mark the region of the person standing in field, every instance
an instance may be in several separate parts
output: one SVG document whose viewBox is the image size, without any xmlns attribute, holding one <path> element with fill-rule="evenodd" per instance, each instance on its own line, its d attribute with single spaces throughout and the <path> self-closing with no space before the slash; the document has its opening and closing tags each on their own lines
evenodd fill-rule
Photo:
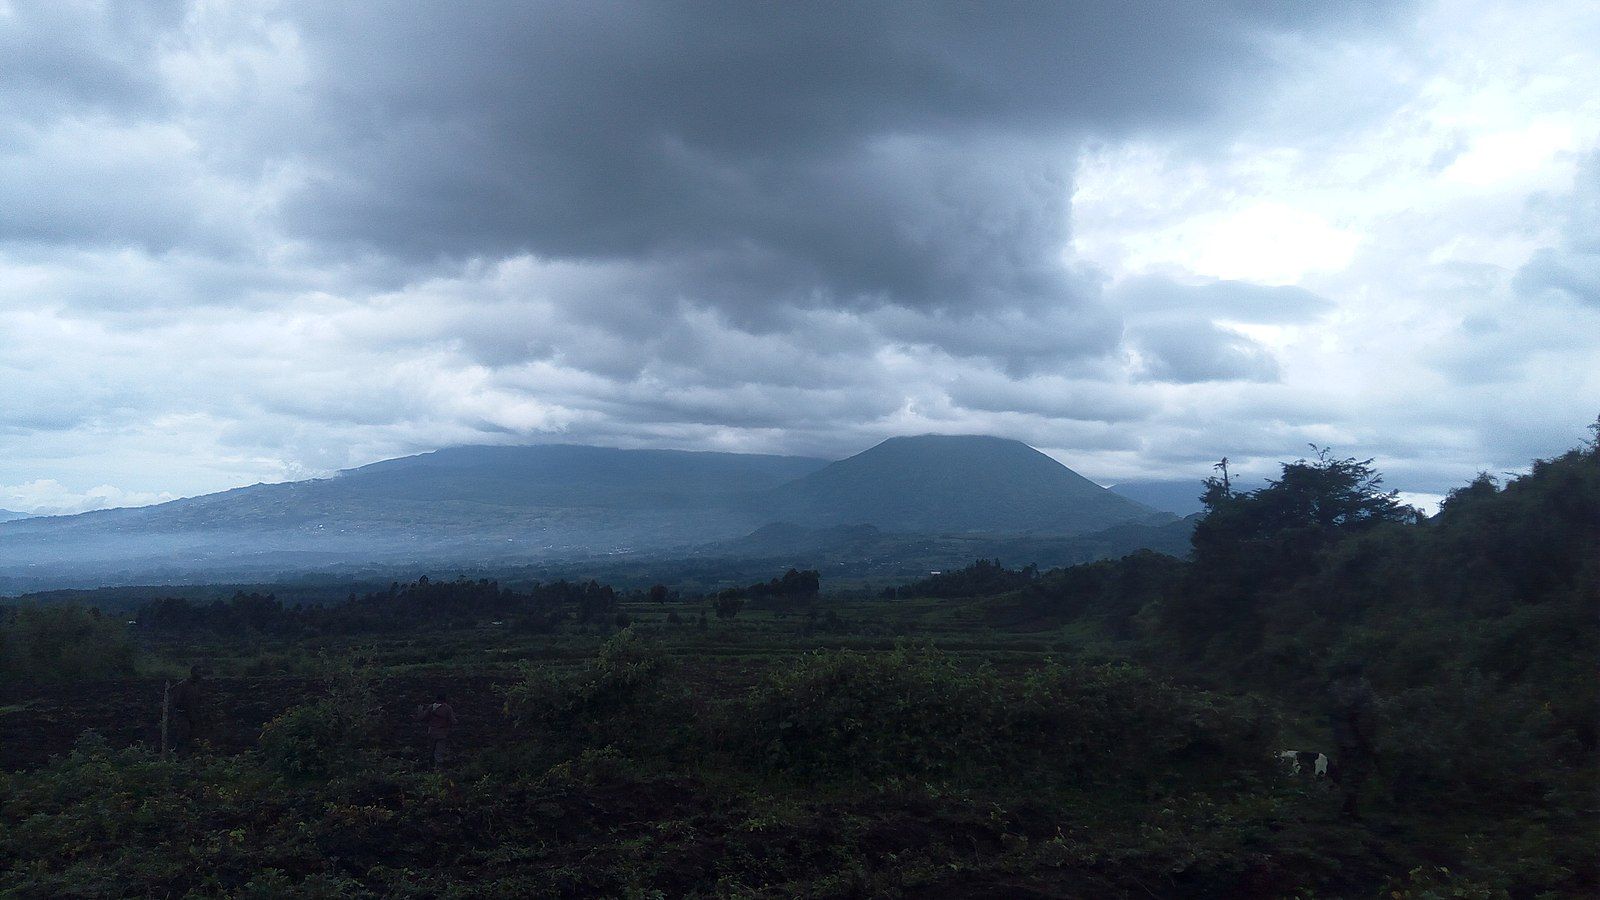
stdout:
<svg viewBox="0 0 1600 900">
<path fill-rule="evenodd" d="M 432 704 L 418 707 L 416 719 L 426 727 L 428 753 L 432 768 L 436 770 L 442 766 L 446 756 L 448 740 L 452 729 L 458 722 L 457 715 L 447 701 L 445 694 L 439 693 Z"/>
<path fill-rule="evenodd" d="M 209 720 L 204 687 L 204 667 L 195 664 L 191 668 L 189 677 L 173 686 L 168 696 L 167 716 L 171 748 L 175 753 L 186 754 L 193 751 L 198 741 L 207 737 L 206 726 Z"/>
<path fill-rule="evenodd" d="M 1373 691 L 1360 664 L 1348 664 L 1337 671 L 1329 690 L 1331 702 L 1330 716 L 1335 746 L 1335 761 L 1330 774 L 1342 793 L 1342 814 L 1351 820 L 1360 821 L 1359 804 L 1362 788 L 1376 769 L 1377 754 L 1373 744 Z"/>
</svg>

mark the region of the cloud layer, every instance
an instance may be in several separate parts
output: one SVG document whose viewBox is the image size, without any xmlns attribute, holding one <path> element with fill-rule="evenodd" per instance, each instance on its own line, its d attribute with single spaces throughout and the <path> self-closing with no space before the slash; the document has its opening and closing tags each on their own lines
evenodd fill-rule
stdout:
<svg viewBox="0 0 1600 900">
<path fill-rule="evenodd" d="M 552 440 L 843 455 L 899 432 L 978 431 L 1021 437 L 1101 481 L 1203 476 L 1206 461 L 1225 454 L 1263 469 L 1314 442 L 1379 459 L 1400 486 L 1435 494 L 1480 468 L 1505 469 L 1573 444 L 1600 404 L 1599 220 L 1600 16 L 1578 4 L 1533 4 L 1516 15 L 1465 1 L 1417 6 L 1232 3 L 1179 14 L 1164 4 L 899 5 L 278 3 L 0 4 L 0 436 L 0 507 L 68 511 L 310 475 L 438 445 Z"/>
</svg>

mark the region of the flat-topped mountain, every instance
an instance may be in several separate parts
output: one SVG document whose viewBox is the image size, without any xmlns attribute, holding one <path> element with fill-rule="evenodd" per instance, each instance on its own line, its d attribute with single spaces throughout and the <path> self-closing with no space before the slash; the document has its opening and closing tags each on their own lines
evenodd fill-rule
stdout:
<svg viewBox="0 0 1600 900">
<path fill-rule="evenodd" d="M 557 445 L 455 448 L 374 463 L 323 479 L 252 486 L 150 506 L 0 523 L 0 577 L 77 569 L 102 572 L 289 570 L 361 563 L 399 564 L 549 560 L 610 553 L 679 550 L 734 540 L 772 523 L 789 522 L 805 529 L 868 525 L 887 533 L 1078 534 L 1120 524 L 1165 522 L 1172 518 L 1113 494 L 1021 442 L 982 436 L 894 438 L 837 463 L 803 457 Z"/>
<path fill-rule="evenodd" d="M 747 496 L 774 488 L 828 464 L 822 459 L 735 453 L 621 449 L 575 445 L 537 445 L 505 447 L 483 446 L 453 448 L 384 461 L 341 472 L 331 478 L 247 487 L 135 510 L 142 524 L 159 527 L 226 527 L 242 523 L 293 525 L 311 523 L 362 532 L 397 525 L 430 523 L 470 529 L 510 521 L 531 525 L 553 514 L 627 512 L 636 516 L 662 512 L 695 513 L 741 506 Z"/>
<path fill-rule="evenodd" d="M 760 506 L 750 499 L 827 464 L 821 459 L 728 453 L 621 449 L 572 445 L 539 445 L 516 447 L 462 447 L 374 463 L 323 479 L 251 486 L 150 506 L 0 523 L 0 570 L 80 563 L 134 565 L 158 560 L 175 565 L 319 566 L 344 561 L 465 561 L 507 557 L 538 558 L 684 545 L 745 532 L 764 522 L 746 511 Z"/>
<path fill-rule="evenodd" d="M 396 499 L 430 501 L 471 499 L 503 505 L 564 506 L 599 506 L 623 509 L 650 509 L 662 506 L 694 506 L 773 488 L 826 466 L 827 460 L 805 457 L 647 449 L 632 450 L 578 445 L 539 445 L 518 447 L 488 446 L 454 448 L 379 462 L 341 473 L 325 483 L 346 492 Z"/>
<path fill-rule="evenodd" d="M 986 436 L 924 435 L 892 438 L 850 458 L 832 463 L 782 488 L 779 492 L 792 519 L 830 524 L 868 523 L 890 531 L 933 532 L 1044 532 L 1068 534 L 1097 530 L 1125 522 L 1165 520 L 1170 517 L 1110 492 L 1021 441 Z"/>
</svg>

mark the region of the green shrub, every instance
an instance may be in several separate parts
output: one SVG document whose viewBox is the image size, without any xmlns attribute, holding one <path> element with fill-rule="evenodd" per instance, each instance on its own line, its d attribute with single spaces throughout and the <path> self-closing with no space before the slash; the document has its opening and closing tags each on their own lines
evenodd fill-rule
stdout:
<svg viewBox="0 0 1600 900">
<path fill-rule="evenodd" d="M 992 738 L 997 687 L 993 673 L 987 667 L 964 672 L 945 654 L 897 649 L 888 653 L 861 654 L 847 650 L 814 653 L 792 668 L 774 674 L 752 692 L 745 707 L 734 712 L 733 727 L 747 759 L 759 765 L 814 777 L 912 775 L 947 770 L 957 763 L 979 764 L 1000 748 Z"/>
<path fill-rule="evenodd" d="M 667 709 L 669 661 L 658 645 L 642 639 L 630 627 L 604 642 L 594 659 L 573 673 L 558 673 L 546 665 L 526 666 L 519 680 L 505 690 L 505 709 L 522 730 L 534 733 L 541 743 L 569 748 L 614 742 L 628 746 L 648 738 L 664 739 L 663 730 L 678 719 Z"/>
<path fill-rule="evenodd" d="M 980 771 L 1012 777 L 1024 772 L 1052 781 L 1083 783 L 1131 777 L 1151 781 L 1170 775 L 1233 777 L 1265 768 L 1275 726 L 1260 704 L 1180 691 L 1131 666 L 1052 666 L 1021 679 L 1000 679 L 988 666 L 964 667 L 942 652 L 901 647 L 887 653 L 817 652 L 792 668 L 769 677 L 730 716 L 736 751 L 750 764 L 813 778 L 942 777 Z"/>
<path fill-rule="evenodd" d="M 1375 736 L 1377 748 L 1406 802 L 1420 802 L 1423 797 L 1431 804 L 1480 806 L 1491 800 L 1516 801 L 1557 759 L 1533 737 L 1544 729 L 1546 715 L 1521 692 L 1498 692 L 1492 683 L 1476 673 L 1445 673 L 1438 684 L 1414 688 L 1383 701 L 1379 707 L 1380 723 Z"/>
<path fill-rule="evenodd" d="M 1173 774 L 1187 781 L 1265 773 L 1270 767 L 1270 749 L 1275 746 L 1277 723 L 1263 702 L 1176 688 L 1135 665 L 1052 665 L 1023 679 L 1018 695 L 1007 703 L 1000 729 L 1003 741 L 1026 752 L 1038 753 L 1071 772 L 1077 781 L 1132 776 L 1157 780 Z"/>
<path fill-rule="evenodd" d="M 367 678 L 359 672 L 348 672 L 337 676 L 327 697 L 290 708 L 263 726 L 258 750 L 268 768 L 286 777 L 317 777 L 330 775 L 359 756 L 361 750 L 371 745 L 377 733 L 378 718 L 377 707 Z"/>
<path fill-rule="evenodd" d="M 70 605 L 37 605 L 17 608 L 8 615 L 0 613 L 0 673 L 10 677 L 46 681 L 65 681 L 109 678 L 131 674 L 135 667 L 136 649 L 124 626 L 106 619 L 96 610 Z"/>
</svg>

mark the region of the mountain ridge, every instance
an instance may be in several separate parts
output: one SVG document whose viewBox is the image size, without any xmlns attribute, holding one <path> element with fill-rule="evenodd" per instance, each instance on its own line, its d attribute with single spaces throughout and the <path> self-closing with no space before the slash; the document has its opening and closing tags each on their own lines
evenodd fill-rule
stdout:
<svg viewBox="0 0 1600 900">
<path fill-rule="evenodd" d="M 154 505 L 0 523 L 0 571 L 171 566 L 205 569 L 320 566 L 341 560 L 367 562 L 545 560 L 580 555 L 658 552 L 738 539 L 772 523 L 791 522 L 804 528 L 869 526 L 896 533 L 1080 534 L 1123 523 L 1159 523 L 1172 518 L 1109 492 L 1022 442 L 986 436 L 925 435 L 890 439 L 843 460 L 711 451 L 635 450 L 568 444 L 457 447 L 386 460 L 305 481 L 253 485 Z"/>
</svg>

